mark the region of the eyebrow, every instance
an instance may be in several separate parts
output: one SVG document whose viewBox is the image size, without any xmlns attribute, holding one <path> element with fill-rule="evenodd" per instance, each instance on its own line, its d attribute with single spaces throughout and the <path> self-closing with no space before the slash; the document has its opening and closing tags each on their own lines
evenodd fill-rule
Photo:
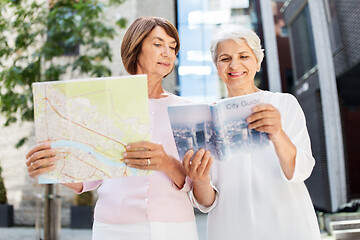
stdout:
<svg viewBox="0 0 360 240">
<path fill-rule="evenodd" d="M 251 53 L 247 51 L 243 51 L 238 53 L 239 55 L 244 54 L 249 54 Z M 229 56 L 230 56 L 230 55 L 226 53 L 223 53 L 218 56 L 218 57 L 225 56 L 223 55 Z"/>
<path fill-rule="evenodd" d="M 164 42 L 164 39 L 163 39 L 159 37 L 154 37 L 153 40 L 156 39 L 160 40 L 160 41 Z M 177 44 L 176 40 L 175 40 L 170 43 L 172 43 Z"/>
</svg>

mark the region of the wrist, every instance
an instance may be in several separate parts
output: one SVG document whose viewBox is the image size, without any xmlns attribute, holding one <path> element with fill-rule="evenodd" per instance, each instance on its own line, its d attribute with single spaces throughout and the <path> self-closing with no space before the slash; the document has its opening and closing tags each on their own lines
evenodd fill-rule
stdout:
<svg viewBox="0 0 360 240">
<path fill-rule="evenodd" d="M 282 139 L 287 135 L 285 133 L 282 129 L 276 134 L 269 135 L 269 138 L 273 143 L 274 144 L 280 143 Z"/>
<path fill-rule="evenodd" d="M 174 158 L 170 156 L 167 156 L 167 162 L 166 166 L 164 170 L 164 173 L 170 176 L 172 173 L 173 175 L 173 173 L 178 171 L 179 167 L 182 164 L 179 161 Z"/>
<path fill-rule="evenodd" d="M 206 177 L 208 178 L 200 179 L 192 179 L 193 185 L 196 187 L 204 187 L 209 185 L 210 187 L 210 177 Z"/>
</svg>

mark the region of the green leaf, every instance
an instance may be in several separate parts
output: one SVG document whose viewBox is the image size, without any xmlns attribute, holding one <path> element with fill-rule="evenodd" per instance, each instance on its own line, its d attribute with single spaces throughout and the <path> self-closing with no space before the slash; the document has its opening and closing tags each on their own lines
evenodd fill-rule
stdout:
<svg viewBox="0 0 360 240">
<path fill-rule="evenodd" d="M 117 26 L 119 26 L 121 28 L 126 28 L 128 22 L 127 19 L 123 18 L 120 18 L 120 19 L 116 21 Z"/>
</svg>

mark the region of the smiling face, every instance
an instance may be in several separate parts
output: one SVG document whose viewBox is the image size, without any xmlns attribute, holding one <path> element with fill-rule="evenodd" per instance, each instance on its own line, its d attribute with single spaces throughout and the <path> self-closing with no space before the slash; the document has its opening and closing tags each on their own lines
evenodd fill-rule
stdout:
<svg viewBox="0 0 360 240">
<path fill-rule="evenodd" d="M 260 70 L 257 60 L 253 52 L 246 42 L 244 41 L 237 42 L 233 40 L 226 40 L 219 43 L 217 47 L 217 58 L 216 65 L 219 76 L 226 85 L 231 96 L 230 92 L 239 91 L 245 93 L 249 93 L 257 91 L 257 89 L 254 84 L 254 79 L 256 72 Z"/>
<path fill-rule="evenodd" d="M 175 48 L 177 44 L 176 40 L 168 35 L 162 27 L 158 26 L 154 28 L 144 40 L 142 44 L 141 51 L 138 57 L 137 66 L 137 74 L 148 74 L 148 79 L 153 78 L 157 78 L 161 79 L 167 75 L 172 71 L 176 57 Z"/>
</svg>

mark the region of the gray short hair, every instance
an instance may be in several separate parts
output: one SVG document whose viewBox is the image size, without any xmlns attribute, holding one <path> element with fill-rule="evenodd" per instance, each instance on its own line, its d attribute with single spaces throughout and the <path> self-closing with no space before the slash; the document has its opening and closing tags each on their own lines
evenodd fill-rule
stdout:
<svg viewBox="0 0 360 240">
<path fill-rule="evenodd" d="M 218 56 L 217 48 L 219 43 L 228 40 L 233 40 L 239 42 L 245 41 L 252 50 L 258 62 L 258 66 L 260 67 L 264 57 L 264 52 L 263 54 L 264 49 L 261 48 L 261 43 L 260 39 L 257 34 L 253 31 L 245 27 L 239 26 L 228 28 L 223 28 L 214 35 L 211 41 L 210 52 L 211 50 L 212 59 L 216 65 L 217 60 Z"/>
</svg>

